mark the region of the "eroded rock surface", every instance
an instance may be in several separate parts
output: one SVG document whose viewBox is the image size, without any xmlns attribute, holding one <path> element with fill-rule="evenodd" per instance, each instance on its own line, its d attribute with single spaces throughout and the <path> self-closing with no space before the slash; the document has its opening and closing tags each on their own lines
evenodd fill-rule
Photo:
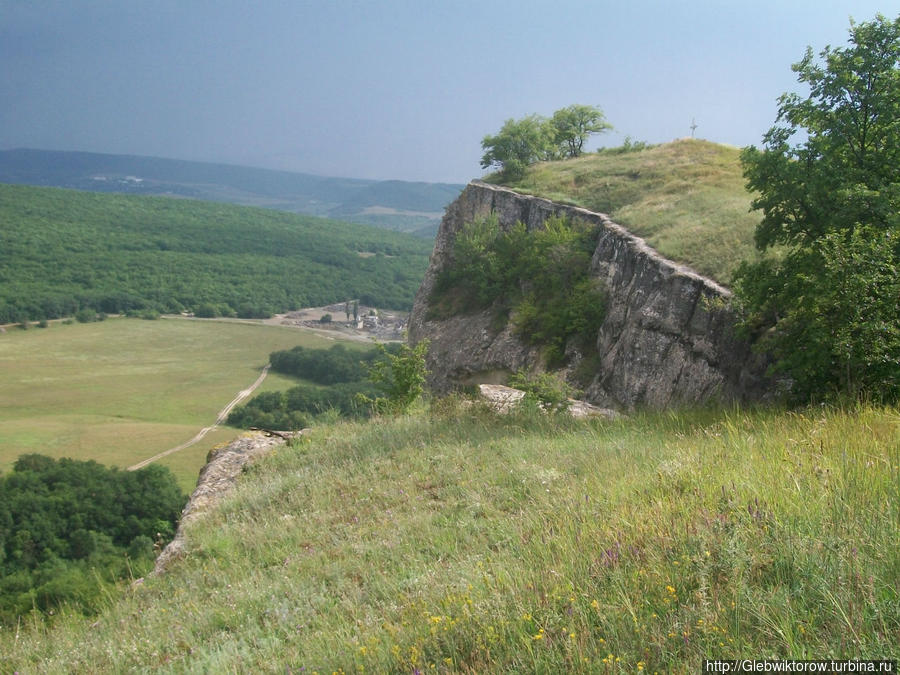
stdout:
<svg viewBox="0 0 900 675">
<path fill-rule="evenodd" d="M 175 560 L 183 556 L 185 552 L 185 527 L 219 502 L 234 485 L 244 466 L 270 451 L 276 446 L 285 444 L 286 440 L 285 435 L 271 435 L 261 431 L 247 433 L 222 448 L 213 450 L 208 457 L 207 463 L 200 472 L 197 485 L 183 511 L 175 538 L 169 543 L 157 558 L 153 574 L 160 574 Z"/>
<path fill-rule="evenodd" d="M 683 266 L 666 259 L 637 237 L 612 221 L 605 215 L 520 193 L 474 180 L 447 209 L 438 233 L 430 264 L 416 297 L 409 325 L 409 340 L 414 344 L 427 337 L 431 342 L 428 359 L 431 386 L 440 393 L 458 385 L 497 380 L 497 374 L 540 366 L 538 350 L 523 343 L 508 325 L 498 332 L 490 310 L 436 321 L 428 318 L 429 301 L 438 273 L 453 262 L 453 241 L 465 223 L 496 213 L 500 227 L 506 229 L 521 220 L 531 231 L 542 227 L 550 216 L 565 216 L 599 225 L 600 233 L 591 264 L 591 274 L 603 280 L 608 294 L 606 319 L 596 337 L 598 366 L 584 397 L 595 405 L 629 410 L 639 407 L 663 408 L 672 405 L 759 399 L 768 391 L 764 359 L 752 353 L 748 344 L 734 336 L 733 317 L 727 306 L 731 291 Z"/>
</svg>

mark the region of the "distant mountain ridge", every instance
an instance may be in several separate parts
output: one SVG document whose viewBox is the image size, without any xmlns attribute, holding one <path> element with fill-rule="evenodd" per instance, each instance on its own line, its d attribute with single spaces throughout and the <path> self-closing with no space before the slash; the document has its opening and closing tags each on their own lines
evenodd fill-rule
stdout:
<svg viewBox="0 0 900 675">
<path fill-rule="evenodd" d="M 67 151 L 14 149 L 0 152 L 0 182 L 5 183 L 59 187 L 90 191 L 179 197 L 254 206 L 337 219 L 432 237 L 436 231 L 445 206 L 456 198 L 464 186 L 455 184 L 325 177 L 308 174 L 232 165 L 139 156 Z"/>
</svg>

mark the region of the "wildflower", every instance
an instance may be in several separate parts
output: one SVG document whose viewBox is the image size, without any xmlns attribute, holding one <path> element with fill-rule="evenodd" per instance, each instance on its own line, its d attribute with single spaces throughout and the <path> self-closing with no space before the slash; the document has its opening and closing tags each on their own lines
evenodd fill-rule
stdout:
<svg viewBox="0 0 900 675">
<path fill-rule="evenodd" d="M 534 640 L 542 640 L 544 636 L 544 629 L 542 628 L 531 638 Z"/>
<path fill-rule="evenodd" d="M 569 634 L 569 638 L 574 640 L 576 637 L 576 633 L 574 632 L 570 632 Z"/>
<path fill-rule="evenodd" d="M 367 647 L 365 646 L 361 646 L 359 649 L 360 654 L 364 656 L 366 655 L 367 651 Z"/>
<path fill-rule="evenodd" d="M 645 665 L 643 661 L 639 661 L 637 664 L 637 670 L 639 671 L 643 671 Z"/>
<path fill-rule="evenodd" d="M 673 595 L 676 593 L 676 589 L 672 586 L 670 585 L 668 585 L 665 587 L 668 592 Z"/>
<path fill-rule="evenodd" d="M 597 609 L 599 609 L 599 602 L 595 599 L 590 603 L 592 608 Z"/>
</svg>

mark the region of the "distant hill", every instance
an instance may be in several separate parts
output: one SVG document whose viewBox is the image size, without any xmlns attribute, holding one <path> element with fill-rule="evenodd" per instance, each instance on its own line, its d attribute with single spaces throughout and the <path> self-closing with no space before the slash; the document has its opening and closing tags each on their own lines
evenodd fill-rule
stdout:
<svg viewBox="0 0 900 675">
<path fill-rule="evenodd" d="M 503 184 L 519 191 L 573 204 L 604 213 L 642 238 L 667 257 L 689 265 L 727 285 L 739 262 L 754 255 L 753 232 L 760 219 L 758 212 L 750 212 L 751 194 L 745 190 L 738 148 L 701 140 L 683 139 L 671 143 L 634 149 L 614 148 L 568 160 L 539 163 L 529 167 L 523 179 Z M 499 184 L 500 177 L 495 175 L 485 180 Z"/>
<path fill-rule="evenodd" d="M 89 191 L 181 197 L 254 206 L 333 218 L 432 237 L 443 213 L 444 207 L 456 197 L 464 186 L 453 184 L 323 177 L 307 174 L 228 165 L 137 156 L 24 149 L 0 151 L 0 183 L 7 183 L 70 188 Z"/>
<path fill-rule="evenodd" d="M 256 317 L 309 305 L 320 305 L 358 298 L 363 304 L 402 309 L 410 307 L 426 267 L 432 244 L 422 238 L 362 225 L 270 210 L 226 204 L 133 195 L 100 194 L 50 188 L 0 184 L 0 324 L 69 316 L 84 308 L 107 313 L 143 310 L 167 312 L 204 309 L 204 313 Z"/>
</svg>

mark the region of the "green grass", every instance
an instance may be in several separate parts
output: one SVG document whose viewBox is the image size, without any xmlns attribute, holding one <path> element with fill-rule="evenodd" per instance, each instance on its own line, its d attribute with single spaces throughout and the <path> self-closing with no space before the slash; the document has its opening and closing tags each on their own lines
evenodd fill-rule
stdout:
<svg viewBox="0 0 900 675">
<path fill-rule="evenodd" d="M 699 140 L 684 139 L 630 153 L 592 153 L 573 160 L 540 163 L 531 167 L 520 181 L 510 183 L 511 188 L 609 214 L 614 220 L 645 239 L 665 256 L 687 264 L 723 283 L 729 283 L 738 263 L 754 254 L 753 232 L 760 218 L 757 212 L 750 213 L 751 195 L 745 190 L 737 148 Z"/>
<path fill-rule="evenodd" d="M 283 448 L 248 471 L 231 497 L 188 531 L 190 554 L 164 577 L 145 580 L 93 620 L 62 613 L 51 630 L 34 618 L 0 635 L 5 669 L 23 672 L 361 672 L 696 672 L 703 658 L 899 658 L 900 646 L 900 413 L 896 408 L 813 409 L 802 412 L 752 411 L 658 413 L 615 422 L 582 423 L 525 416 L 499 419 L 483 411 L 443 403 L 433 414 L 319 428 L 295 447 Z"/>
<path fill-rule="evenodd" d="M 334 341 L 286 327 L 208 321 L 111 319 L 98 323 L 66 325 L 55 323 L 46 329 L 11 330 L 0 336 L 0 369 L 3 373 L 3 385 L 0 389 L 0 471 L 8 470 L 19 454 L 30 453 L 95 460 L 104 464 L 125 467 L 183 443 L 214 422 L 218 413 L 238 392 L 253 384 L 271 352 L 296 346 L 328 347 Z M 174 471 L 183 490 L 192 491 L 208 451 L 215 445 L 232 439 L 240 432 L 230 428 L 218 429 L 193 446 L 159 461 Z M 271 372 L 258 391 L 287 389 L 296 382 Z"/>
</svg>

